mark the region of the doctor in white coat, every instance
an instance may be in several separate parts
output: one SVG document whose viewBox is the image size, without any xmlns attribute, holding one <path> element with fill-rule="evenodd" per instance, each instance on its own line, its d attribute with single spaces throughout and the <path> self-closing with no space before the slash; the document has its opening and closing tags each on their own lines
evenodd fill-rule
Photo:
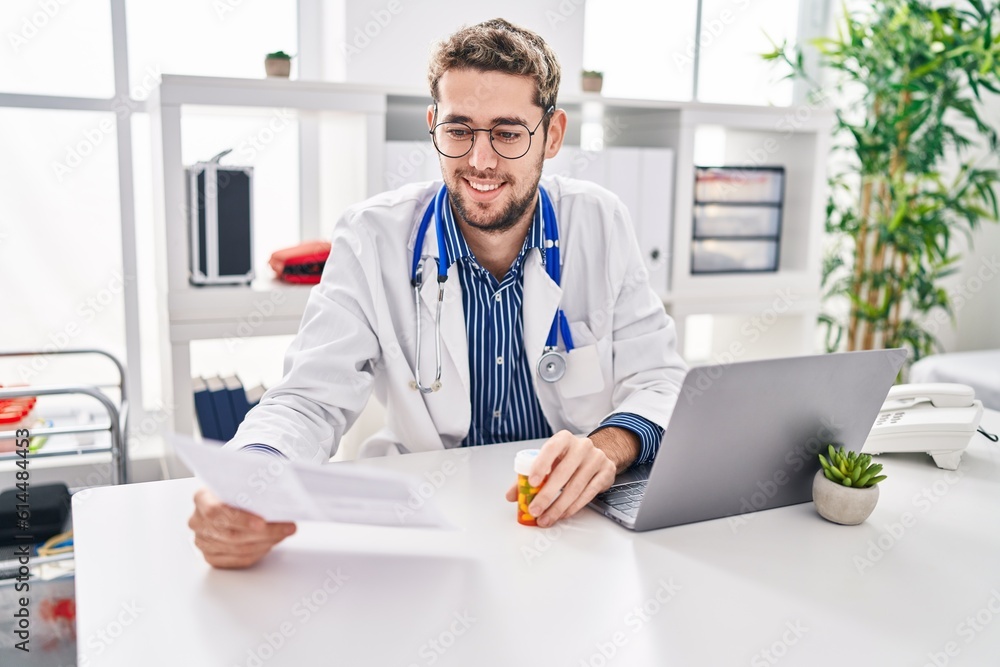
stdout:
<svg viewBox="0 0 1000 667">
<path fill-rule="evenodd" d="M 565 112 L 554 107 L 560 68 L 550 48 L 536 34 L 498 19 L 461 30 L 439 46 L 429 68 L 433 103 L 427 117 L 440 158 L 450 217 L 479 267 L 499 281 L 517 276 L 521 298 L 515 321 L 523 323 L 521 356 L 531 378 L 525 385 L 534 393 L 549 436 L 533 468 L 532 481 L 549 480 L 530 508 L 542 527 L 576 513 L 650 447 L 642 442 L 663 432 L 675 404 L 686 367 L 675 349 L 675 328 L 651 286 L 628 214 L 618 197 L 593 184 L 559 177 L 541 179 L 543 161 L 559 152 L 568 122 Z M 418 230 L 442 185 L 438 182 L 407 186 L 372 198 L 349 209 L 335 227 L 331 252 L 320 283 L 312 290 L 299 331 L 285 358 L 285 376 L 251 411 L 226 449 L 242 449 L 325 463 L 374 393 L 387 410 L 387 426 L 362 445 L 360 456 L 378 456 L 484 444 L 482 433 L 470 433 L 474 411 L 470 358 L 484 358 L 469 346 L 482 344 L 467 326 L 458 262 L 449 257 L 446 281 L 438 281 L 440 219 L 432 215 L 419 248 Z M 268 523 L 253 515 L 222 505 L 207 489 L 200 490 L 190 525 L 206 560 L 216 567 L 237 568 L 251 566 L 294 530 L 294 524 Z M 525 242 L 540 221 L 545 228 L 539 184 L 545 190 L 554 208 L 561 273 L 558 284 L 546 264 L 553 256 Z M 558 356 L 566 362 L 565 377 L 547 382 L 541 358 L 551 344 L 550 330 L 563 312 L 571 335 L 558 334 Z M 423 257 L 423 280 L 414 295 L 413 255 Z M 436 351 L 439 284 L 443 286 L 440 308 L 440 358 Z M 517 500 L 513 487 L 506 500 Z"/>
</svg>

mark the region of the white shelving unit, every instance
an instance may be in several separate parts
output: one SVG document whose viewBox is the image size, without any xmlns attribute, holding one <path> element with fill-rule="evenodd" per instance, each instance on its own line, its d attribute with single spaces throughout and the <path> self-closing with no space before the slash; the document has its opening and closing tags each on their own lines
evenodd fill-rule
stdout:
<svg viewBox="0 0 1000 667">
<path fill-rule="evenodd" d="M 691 315 L 714 315 L 729 326 L 717 328 L 718 340 L 701 347 L 718 352 L 733 349 L 734 319 L 759 317 L 766 321 L 744 337 L 743 358 L 779 353 L 798 354 L 812 351 L 814 325 L 818 308 L 825 183 L 830 114 L 814 110 L 798 114 L 792 109 L 613 99 L 584 93 L 559 100 L 571 119 L 565 145 L 588 148 L 596 135 L 605 147 L 669 149 L 674 157 L 673 178 L 665 177 L 662 186 L 671 196 L 672 210 L 632 212 L 640 241 L 646 253 L 652 279 L 678 326 L 681 350 L 685 350 L 685 323 Z M 429 99 L 425 92 L 326 82 L 231 79 L 166 75 L 146 105 L 152 122 L 157 238 L 163 239 L 157 270 L 163 363 L 166 367 L 164 395 L 173 398 L 173 427 L 180 432 L 193 432 L 190 342 L 235 336 L 237 325 L 255 311 L 265 314 L 241 335 L 264 336 L 296 333 L 309 289 L 260 278 L 248 287 L 193 287 L 188 283 L 187 228 L 181 145 L 183 108 L 200 106 L 296 109 L 307 118 L 311 112 L 338 111 L 364 117 L 366 155 L 356 157 L 364 165 L 368 195 L 383 191 L 391 166 L 386 164 L 387 142 L 427 142 L 425 114 Z M 772 273 L 717 275 L 690 275 L 690 257 L 695 156 L 701 130 L 721 127 L 725 138 L 721 154 L 725 164 L 783 166 L 787 177 L 779 271 Z M 300 190 L 301 211 L 318 211 L 319 179 L 312 174 L 319 162 L 314 128 L 306 123 L 300 129 L 300 169 L 303 173 Z M 318 222 L 311 216 L 298 223 L 303 239 L 318 234 Z M 779 338 L 753 351 L 751 343 L 768 336 Z M 736 341 L 743 325 L 735 320 Z"/>
</svg>

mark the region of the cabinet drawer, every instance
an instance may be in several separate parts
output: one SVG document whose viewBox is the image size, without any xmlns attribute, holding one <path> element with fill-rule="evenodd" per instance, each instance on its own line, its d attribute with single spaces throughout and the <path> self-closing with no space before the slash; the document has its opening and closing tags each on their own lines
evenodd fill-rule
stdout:
<svg viewBox="0 0 1000 667">
<path fill-rule="evenodd" d="M 784 169 L 696 167 L 695 196 L 696 202 L 755 202 L 780 204 L 782 202 Z"/>
<path fill-rule="evenodd" d="M 759 237 L 763 236 L 778 237 L 780 228 L 780 209 L 776 206 L 752 206 L 701 204 L 694 207 L 694 238 L 714 236 L 734 237 L 747 236 Z"/>
<path fill-rule="evenodd" d="M 765 272 L 777 270 L 778 256 L 778 240 L 705 239 L 692 241 L 691 273 Z"/>
</svg>

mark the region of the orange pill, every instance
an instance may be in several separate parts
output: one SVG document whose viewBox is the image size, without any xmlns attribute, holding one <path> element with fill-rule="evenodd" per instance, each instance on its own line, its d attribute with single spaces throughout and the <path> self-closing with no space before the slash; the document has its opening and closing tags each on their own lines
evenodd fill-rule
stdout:
<svg viewBox="0 0 1000 667">
<path fill-rule="evenodd" d="M 530 526 L 537 526 L 536 519 L 529 511 L 529 507 L 537 494 L 544 484 L 544 480 L 538 487 L 532 487 L 528 480 L 534 463 L 539 453 L 538 449 L 520 450 L 516 455 L 514 467 L 515 472 L 518 476 L 517 482 L 518 498 L 517 519 L 520 524 Z"/>
</svg>

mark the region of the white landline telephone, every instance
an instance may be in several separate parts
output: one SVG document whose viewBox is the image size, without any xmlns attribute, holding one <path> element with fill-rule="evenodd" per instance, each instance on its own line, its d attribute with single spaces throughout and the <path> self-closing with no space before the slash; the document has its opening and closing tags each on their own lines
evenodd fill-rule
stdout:
<svg viewBox="0 0 1000 667">
<path fill-rule="evenodd" d="M 976 432 L 983 413 L 982 402 L 975 399 L 974 389 L 965 385 L 950 383 L 904 384 L 892 387 L 861 451 L 868 454 L 903 452 L 927 452 L 938 467 L 949 470 L 957 470 L 963 452 Z"/>
</svg>

